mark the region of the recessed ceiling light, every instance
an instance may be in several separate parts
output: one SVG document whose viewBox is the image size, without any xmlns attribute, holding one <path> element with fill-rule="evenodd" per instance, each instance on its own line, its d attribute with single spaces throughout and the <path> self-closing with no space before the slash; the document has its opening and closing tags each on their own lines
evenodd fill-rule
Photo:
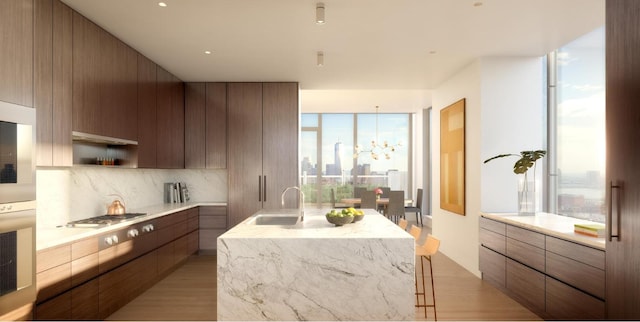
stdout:
<svg viewBox="0 0 640 322">
<path fill-rule="evenodd" d="M 167 4 L 164 2 L 160 2 L 159 1 L 158 6 L 163 7 L 167 7 Z"/>
<path fill-rule="evenodd" d="M 212 52 L 208 50 L 204 51 L 205 54 L 210 55 Z"/>
<path fill-rule="evenodd" d="M 479 2 L 474 2 L 473 5 L 474 7 L 478 7 L 483 5 L 483 2 L 481 2 L 477 1 Z"/>
</svg>

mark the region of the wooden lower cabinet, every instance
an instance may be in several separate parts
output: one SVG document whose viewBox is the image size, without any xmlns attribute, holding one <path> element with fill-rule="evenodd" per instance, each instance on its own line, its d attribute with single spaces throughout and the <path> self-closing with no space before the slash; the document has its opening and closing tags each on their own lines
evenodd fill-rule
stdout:
<svg viewBox="0 0 640 322">
<path fill-rule="evenodd" d="M 535 312 L 545 312 L 545 275 L 535 270 L 510 259 L 507 259 L 506 268 L 506 289 L 522 303 L 531 308 Z"/>
<path fill-rule="evenodd" d="M 97 279 L 94 279 L 71 290 L 71 319 L 76 320 L 95 320 L 100 319 L 98 303 L 99 283 Z"/>
<path fill-rule="evenodd" d="M 71 305 L 71 291 L 67 291 L 45 302 L 41 303 L 36 306 L 35 315 L 35 319 L 40 320 L 72 320 L 71 312 L 72 314 Z"/>
<path fill-rule="evenodd" d="M 605 318 L 605 273 L 604 269 L 605 252 L 599 249 L 507 224 L 481 217 L 480 226 L 479 268 L 482 274 L 482 278 L 545 319 L 578 320 L 600 320 Z"/>
<path fill-rule="evenodd" d="M 555 319 L 564 320 L 603 320 L 605 317 L 605 303 L 601 300 L 589 295 L 555 279 L 550 277 L 546 277 L 546 312 Z"/>
<path fill-rule="evenodd" d="M 100 319 L 104 319 L 145 291 L 148 286 L 148 281 L 156 279 L 157 271 L 154 267 L 157 262 L 157 254 L 155 251 L 133 260 L 125 265 L 119 267 L 99 277 L 99 313 Z"/>
<path fill-rule="evenodd" d="M 227 206 L 201 206 L 199 209 L 199 249 L 207 251 L 215 250 L 217 247 L 217 237 L 223 234 L 227 229 L 227 223 L 228 219 L 227 214 Z"/>
<path fill-rule="evenodd" d="M 483 246 L 480 246 L 479 268 L 482 273 L 482 279 L 490 281 L 493 284 L 502 288 L 506 287 L 506 257 L 503 255 L 494 251 Z"/>
<path fill-rule="evenodd" d="M 199 246 L 198 215 L 198 207 L 156 219 L 154 223 L 158 230 L 145 233 L 135 239 L 98 251 L 98 241 L 111 234 L 107 233 L 102 235 L 38 252 L 37 268 L 38 296 L 34 313 L 34 320 L 100 320 L 106 318 L 149 288 L 197 251 Z"/>
</svg>

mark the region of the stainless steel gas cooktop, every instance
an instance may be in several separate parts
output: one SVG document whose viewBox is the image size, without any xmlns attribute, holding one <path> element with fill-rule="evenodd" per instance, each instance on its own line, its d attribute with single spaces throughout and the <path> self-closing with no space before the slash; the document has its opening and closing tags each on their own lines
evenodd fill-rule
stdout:
<svg viewBox="0 0 640 322">
<path fill-rule="evenodd" d="M 122 215 L 104 215 L 85 219 L 74 221 L 67 223 L 66 227 L 71 227 L 86 228 L 106 226 L 123 222 L 142 216 L 147 215 L 146 213 L 126 213 Z"/>
</svg>

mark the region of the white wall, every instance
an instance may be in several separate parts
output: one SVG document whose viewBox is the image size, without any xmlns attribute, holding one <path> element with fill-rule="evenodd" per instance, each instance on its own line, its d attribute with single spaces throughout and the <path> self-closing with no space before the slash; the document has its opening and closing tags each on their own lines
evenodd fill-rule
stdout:
<svg viewBox="0 0 640 322">
<path fill-rule="evenodd" d="M 432 125 L 431 129 L 433 158 L 432 159 L 432 234 L 441 240 L 440 251 L 459 264 L 478 276 L 478 214 L 480 210 L 480 162 L 481 104 L 480 82 L 481 70 L 480 61 L 475 61 L 453 76 L 434 91 L 433 100 Z M 465 162 L 466 182 L 465 187 L 466 215 L 462 216 L 440 209 L 440 110 L 463 98 L 466 98 L 465 113 Z"/>
<path fill-rule="evenodd" d="M 510 153 L 517 154 L 521 151 L 542 149 L 546 146 L 543 141 L 543 133 L 546 113 L 540 107 L 546 105 L 543 84 L 542 62 L 540 58 L 484 58 L 482 62 L 482 80 L 481 84 L 482 100 L 482 119 L 481 134 L 482 140 L 481 157 L 483 161 L 496 155 Z M 518 176 L 512 171 L 516 156 L 493 160 L 481 166 L 481 210 L 487 212 L 517 212 L 517 192 Z M 537 162 L 536 174 L 538 183 L 542 182 L 543 162 Z M 537 202 L 542 199 L 541 189 L 537 189 Z"/>
<path fill-rule="evenodd" d="M 434 91 L 433 98 L 432 129 L 433 172 L 432 183 L 433 188 L 432 197 L 433 235 L 441 239 L 440 251 L 474 274 L 481 276 L 478 267 L 478 220 L 480 211 L 516 211 L 517 176 L 511 170 L 514 160 L 502 160 L 486 164 L 481 163 L 487 158 L 500 153 L 518 153 L 522 150 L 542 148 L 543 110 L 542 66 L 540 58 L 483 58 L 469 65 L 445 82 Z M 440 209 L 440 159 L 440 110 L 462 98 L 466 99 L 465 149 L 466 175 L 465 197 L 466 201 L 466 215 L 462 216 Z"/>
</svg>

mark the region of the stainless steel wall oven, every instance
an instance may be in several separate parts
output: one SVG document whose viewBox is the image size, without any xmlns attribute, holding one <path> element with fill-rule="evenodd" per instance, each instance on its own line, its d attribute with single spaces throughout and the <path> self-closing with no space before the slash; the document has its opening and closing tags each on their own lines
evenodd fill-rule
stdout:
<svg viewBox="0 0 640 322">
<path fill-rule="evenodd" d="M 35 142 L 36 134 L 35 109 L 8 103 L 0 101 L 0 316 L 8 312 L 34 301 L 36 293 L 35 263 L 36 235 L 36 200 Z"/>
</svg>

